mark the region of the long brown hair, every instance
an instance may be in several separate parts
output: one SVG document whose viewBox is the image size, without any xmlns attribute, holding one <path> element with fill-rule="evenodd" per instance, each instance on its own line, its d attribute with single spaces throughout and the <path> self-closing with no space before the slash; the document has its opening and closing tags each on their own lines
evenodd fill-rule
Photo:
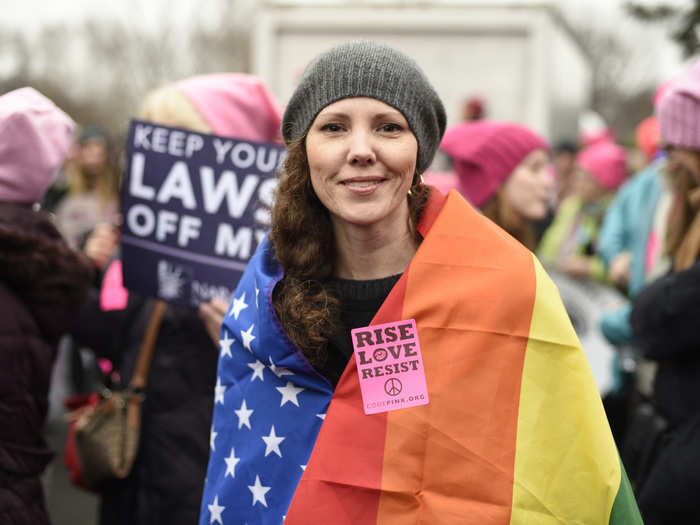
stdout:
<svg viewBox="0 0 700 525">
<path fill-rule="evenodd" d="M 285 276 L 274 289 L 273 304 L 284 329 L 292 341 L 302 352 L 313 366 L 325 364 L 327 341 L 338 321 L 340 304 L 337 292 L 327 281 L 334 275 L 336 252 L 334 234 L 329 212 L 317 197 L 312 187 L 304 139 L 288 145 L 288 154 L 281 173 L 274 206 L 271 211 L 272 225 L 270 240 L 275 256 L 285 271 Z M 416 174 L 411 191 L 407 198 L 409 207 L 409 227 L 418 242 L 422 239 L 416 228 L 421 214 L 427 203 L 429 191 Z"/>
<path fill-rule="evenodd" d="M 700 251 L 700 219 L 698 213 L 700 209 L 700 188 L 690 172 L 683 170 L 673 175 L 674 189 L 674 202 L 669 216 L 664 248 L 664 252 L 672 258 L 675 270 L 679 271 L 689 268 L 696 260 Z"/>
<path fill-rule="evenodd" d="M 530 250 L 534 250 L 536 246 L 536 237 L 532 223 L 519 215 L 500 190 L 494 196 L 481 206 L 482 213 L 511 235 L 522 244 Z"/>
</svg>

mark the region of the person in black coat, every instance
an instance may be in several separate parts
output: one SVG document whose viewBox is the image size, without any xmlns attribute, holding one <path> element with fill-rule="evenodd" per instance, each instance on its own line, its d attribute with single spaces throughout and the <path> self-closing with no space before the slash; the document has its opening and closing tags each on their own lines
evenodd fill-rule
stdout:
<svg viewBox="0 0 700 525">
<path fill-rule="evenodd" d="M 658 105 L 657 112 L 662 140 L 669 150 L 668 165 L 674 179 L 674 204 L 663 245 L 673 262 L 673 272 L 648 286 L 636 299 L 631 315 L 634 339 L 644 356 L 658 362 L 652 400 L 653 407 L 659 416 L 653 426 L 660 428 L 667 424 L 668 428 L 659 438 L 658 453 L 647 476 L 638 485 L 639 506 L 647 525 L 661 524 L 696 523 L 700 480 L 700 264 L 700 147 L 700 60 L 696 60 L 687 73 L 674 81 Z"/>
<path fill-rule="evenodd" d="M 676 523 L 695 523 L 698 505 L 697 496 L 700 492 L 700 328 L 700 262 L 696 262 L 691 268 L 657 280 L 642 291 L 635 302 L 631 317 L 635 340 L 645 356 L 658 362 L 653 398 L 655 409 L 667 420 L 670 431 L 663 438 L 661 451 L 639 493 L 639 506 L 647 524 Z"/>
<path fill-rule="evenodd" d="M 59 337 L 68 329 L 73 315 L 83 301 L 93 278 L 93 266 L 87 258 L 71 250 L 55 228 L 49 215 L 35 210 L 33 204 L 40 201 L 56 173 L 72 141 L 75 126 L 72 120 L 49 100 L 32 88 L 23 88 L 0 96 L 0 380 L 0 522 L 4 525 L 43 525 L 49 523 L 40 476 L 54 455 L 41 435 L 48 408 L 48 390 Z"/>
</svg>

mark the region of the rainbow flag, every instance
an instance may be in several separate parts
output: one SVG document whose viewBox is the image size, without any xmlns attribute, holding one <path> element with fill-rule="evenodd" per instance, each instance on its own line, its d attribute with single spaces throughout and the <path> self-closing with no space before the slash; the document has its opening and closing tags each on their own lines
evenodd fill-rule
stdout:
<svg viewBox="0 0 700 525">
<path fill-rule="evenodd" d="M 627 477 L 620 462 L 589 365 L 555 288 L 534 255 L 469 206 L 454 190 L 446 198 L 432 197 L 419 227 L 425 238 L 414 258 L 371 324 L 415 318 L 421 345 L 430 403 L 423 406 L 365 416 L 355 361 L 351 360 L 339 383 L 284 521 L 285 525 L 454 524 L 642 524 Z"/>
</svg>

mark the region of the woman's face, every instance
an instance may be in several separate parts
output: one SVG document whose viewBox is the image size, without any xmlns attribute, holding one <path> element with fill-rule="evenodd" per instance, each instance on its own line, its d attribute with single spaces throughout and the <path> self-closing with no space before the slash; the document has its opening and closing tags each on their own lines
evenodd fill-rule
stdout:
<svg viewBox="0 0 700 525">
<path fill-rule="evenodd" d="M 107 160 L 107 147 L 105 141 L 100 138 L 93 138 L 85 141 L 80 148 L 80 162 L 83 172 L 87 175 L 98 175 L 105 165 Z"/>
<path fill-rule="evenodd" d="M 313 189 L 320 200 L 329 211 L 335 229 L 351 226 L 388 228 L 388 232 L 397 228 L 406 228 L 408 212 L 407 197 L 416 169 L 418 146 L 417 141 L 401 112 L 375 98 L 355 97 L 340 100 L 325 107 L 318 115 L 310 127 L 306 139 L 306 150 Z"/>
<path fill-rule="evenodd" d="M 503 186 L 503 194 L 514 211 L 522 218 L 529 221 L 536 221 L 544 218 L 547 213 L 554 185 L 552 178 L 547 169 L 548 158 L 546 152 L 540 148 L 530 153 L 514 170 Z"/>
<path fill-rule="evenodd" d="M 580 197 L 584 203 L 589 203 L 597 200 L 604 196 L 608 191 L 593 175 L 577 166 L 574 178 L 571 194 Z"/>
</svg>

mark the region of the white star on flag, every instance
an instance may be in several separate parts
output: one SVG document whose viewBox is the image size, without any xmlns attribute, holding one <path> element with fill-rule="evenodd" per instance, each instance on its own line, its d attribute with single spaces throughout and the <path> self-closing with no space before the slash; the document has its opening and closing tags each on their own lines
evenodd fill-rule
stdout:
<svg viewBox="0 0 700 525">
<path fill-rule="evenodd" d="M 258 306 L 258 300 L 259 290 L 256 282 L 255 287 L 255 295 L 256 309 Z"/>
<path fill-rule="evenodd" d="M 262 485 L 260 480 L 259 475 L 256 475 L 255 484 L 252 486 L 248 486 L 253 496 L 252 505 L 254 506 L 256 502 L 260 502 L 263 506 L 267 507 L 266 499 L 265 495 L 271 488 Z"/>
<path fill-rule="evenodd" d="M 230 456 L 227 458 L 223 458 L 226 464 L 226 468 L 225 477 L 229 475 L 235 479 L 235 468 L 240 459 L 235 456 L 234 448 L 231 448 Z"/>
<path fill-rule="evenodd" d="M 272 356 L 269 356 L 269 360 L 270 364 L 269 367 L 272 372 L 279 378 L 286 375 L 295 375 L 285 367 L 277 367 L 274 363 L 271 357 Z"/>
<path fill-rule="evenodd" d="M 298 407 L 299 403 L 297 399 L 298 394 L 305 389 L 301 387 L 296 387 L 292 382 L 288 381 L 284 387 L 275 387 L 282 395 L 280 406 L 284 406 L 286 402 L 291 402 Z"/>
<path fill-rule="evenodd" d="M 234 298 L 233 302 L 228 315 L 233 315 L 237 321 L 240 312 L 249 306 L 245 302 L 245 292 L 243 292 L 240 298 Z"/>
<path fill-rule="evenodd" d="M 251 378 L 251 382 L 255 380 L 256 377 L 263 381 L 264 381 L 263 373 L 265 366 L 261 361 L 257 360 L 253 363 L 248 363 L 248 365 L 254 372 Z"/>
<path fill-rule="evenodd" d="M 234 339 L 229 338 L 226 330 L 224 328 L 224 339 L 220 339 L 220 348 L 222 356 L 232 357 L 231 349 L 231 345 L 234 341 Z"/>
<path fill-rule="evenodd" d="M 209 505 L 208 504 L 208 508 L 210 513 L 210 525 L 215 522 L 217 522 L 223 525 L 223 522 L 221 514 L 225 509 L 225 507 L 218 504 L 218 494 L 214 500 L 213 504 Z"/>
<path fill-rule="evenodd" d="M 215 440 L 218 434 L 216 431 L 215 432 L 213 427 L 211 428 L 210 439 L 210 445 L 211 449 L 215 451 Z"/>
<path fill-rule="evenodd" d="M 274 425 L 272 425 L 270 433 L 268 436 L 261 436 L 266 445 L 265 456 L 266 457 L 272 452 L 276 453 L 281 459 L 282 455 L 279 446 L 285 437 L 276 436 L 275 431 Z"/>
<path fill-rule="evenodd" d="M 251 429 L 250 417 L 254 411 L 247 408 L 245 399 L 244 399 L 239 410 L 233 410 L 239 419 L 238 426 L 238 430 L 244 425 Z"/>
<path fill-rule="evenodd" d="M 325 413 L 323 414 L 316 414 L 316 416 L 322 420 L 325 420 L 326 415 Z"/>
<path fill-rule="evenodd" d="M 224 404 L 224 394 L 227 388 L 227 387 L 222 385 L 219 377 L 217 377 L 217 383 L 215 387 L 215 404 L 220 402 L 223 406 Z"/>
<path fill-rule="evenodd" d="M 307 465 L 300 465 L 300 467 L 304 472 L 306 469 Z"/>
<path fill-rule="evenodd" d="M 248 351 L 252 353 L 252 350 L 250 344 L 256 337 L 252 335 L 252 331 L 254 327 L 252 323 L 248 330 L 245 331 L 241 330 L 241 334 L 243 345 Z"/>
</svg>

